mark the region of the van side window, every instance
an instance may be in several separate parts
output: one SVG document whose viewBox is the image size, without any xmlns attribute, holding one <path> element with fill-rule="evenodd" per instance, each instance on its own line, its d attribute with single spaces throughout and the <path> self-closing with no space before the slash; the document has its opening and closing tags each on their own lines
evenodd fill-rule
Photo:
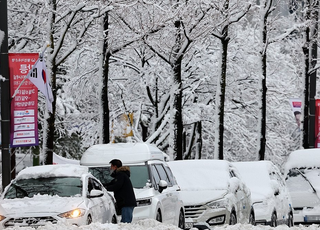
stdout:
<svg viewBox="0 0 320 230">
<path fill-rule="evenodd" d="M 158 164 L 155 165 L 155 166 L 160 176 L 161 180 L 165 180 L 168 184 L 169 188 L 170 187 L 172 186 L 172 182 L 170 180 L 163 166 L 164 165 Z"/>
<path fill-rule="evenodd" d="M 176 179 L 175 178 L 171 170 L 168 166 L 166 166 L 164 167 L 166 171 L 170 181 L 172 184 L 173 185 L 177 185 Z"/>
<path fill-rule="evenodd" d="M 158 185 L 160 180 L 160 177 L 157 170 L 156 171 L 155 165 L 151 165 L 152 176 L 155 184 L 154 186 L 157 190 L 158 189 Z"/>
</svg>

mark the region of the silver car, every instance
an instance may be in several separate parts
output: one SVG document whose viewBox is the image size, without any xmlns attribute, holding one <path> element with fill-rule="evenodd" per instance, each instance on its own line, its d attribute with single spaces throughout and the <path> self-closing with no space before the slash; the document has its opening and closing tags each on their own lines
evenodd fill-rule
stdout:
<svg viewBox="0 0 320 230">
<path fill-rule="evenodd" d="M 199 228 L 210 228 L 217 225 L 243 223 L 243 224 L 254 223 L 254 212 L 252 206 L 250 191 L 242 181 L 238 175 L 237 169 L 227 161 L 221 160 L 183 160 L 179 161 L 172 161 L 168 163 L 181 189 L 181 194 L 185 207 L 186 228 L 198 227 Z"/>
</svg>

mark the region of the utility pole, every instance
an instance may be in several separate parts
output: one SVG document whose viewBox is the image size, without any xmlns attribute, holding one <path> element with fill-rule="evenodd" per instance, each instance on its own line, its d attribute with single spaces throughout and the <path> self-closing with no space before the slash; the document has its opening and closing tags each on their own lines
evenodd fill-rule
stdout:
<svg viewBox="0 0 320 230">
<path fill-rule="evenodd" d="M 315 148 L 316 135 L 315 132 L 315 104 L 316 84 L 317 68 L 316 70 L 317 58 L 317 45 L 318 29 L 318 25 L 319 15 L 318 17 L 319 9 L 319 0 L 308 0 L 306 6 L 307 7 L 305 20 L 310 20 L 314 23 L 306 28 L 306 44 L 304 48 L 305 60 L 305 85 L 304 116 L 304 120 L 303 147 L 306 149 L 311 148 Z"/>
<path fill-rule="evenodd" d="M 9 72 L 8 49 L 8 29 L 7 6 L 7 0 L 0 0 L 0 76 L 2 76 L 2 80 L 0 80 L 1 92 L 1 145 L 2 171 L 2 187 L 3 189 L 10 183 L 11 179 L 11 161 L 9 143 L 10 145 L 10 115 L 11 111 L 10 102 L 10 89 Z"/>
</svg>

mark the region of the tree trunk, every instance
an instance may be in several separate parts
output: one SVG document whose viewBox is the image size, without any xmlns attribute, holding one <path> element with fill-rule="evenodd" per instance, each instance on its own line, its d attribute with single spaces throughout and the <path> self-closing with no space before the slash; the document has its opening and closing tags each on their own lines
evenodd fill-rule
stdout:
<svg viewBox="0 0 320 230">
<path fill-rule="evenodd" d="M 219 131 L 218 129 L 219 134 L 218 139 L 219 137 L 218 144 L 218 159 L 224 159 L 223 149 L 223 145 L 224 125 L 224 116 L 225 102 L 226 82 L 227 59 L 227 57 L 229 38 L 227 37 L 227 33 L 226 31 L 225 37 L 221 40 L 222 44 L 222 50 L 221 71 L 221 76 L 220 87 L 221 91 L 219 97 L 220 97 L 219 114 L 218 112 L 219 120 Z"/>
<path fill-rule="evenodd" d="M 176 154 L 176 160 L 182 160 L 183 158 L 183 151 L 182 144 L 183 146 L 182 137 L 183 132 L 182 113 L 182 91 L 181 72 L 181 68 L 182 58 L 178 58 L 178 59 L 174 66 L 174 83 L 177 87 L 174 96 L 173 110 L 175 110 L 173 119 L 174 131 L 174 144 L 173 149 Z"/>
<path fill-rule="evenodd" d="M 102 118 L 102 135 L 103 135 L 102 139 L 104 144 L 109 143 L 110 141 L 110 130 L 109 121 L 110 123 L 109 117 L 110 115 L 108 97 L 108 82 L 109 62 L 111 54 L 108 50 L 108 30 L 109 26 L 108 13 L 106 13 L 104 18 L 103 25 L 103 29 L 106 34 L 104 36 L 103 54 L 104 58 L 103 63 L 102 69 L 103 67 L 102 75 L 103 83 L 101 95 L 102 111 L 103 111 Z"/>
</svg>

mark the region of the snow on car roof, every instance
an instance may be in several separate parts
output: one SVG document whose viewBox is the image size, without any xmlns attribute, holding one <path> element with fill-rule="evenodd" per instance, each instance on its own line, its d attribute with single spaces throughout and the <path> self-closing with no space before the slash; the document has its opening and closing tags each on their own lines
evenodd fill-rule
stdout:
<svg viewBox="0 0 320 230">
<path fill-rule="evenodd" d="M 168 166 L 169 165 L 176 179 L 178 184 L 182 190 L 197 191 L 195 190 L 223 189 L 227 189 L 228 185 L 228 181 L 230 177 L 229 170 L 230 163 L 228 161 L 220 160 L 182 160 L 180 161 L 172 161 L 168 162 Z"/>
<path fill-rule="evenodd" d="M 298 168 L 307 167 L 305 168 L 312 167 L 320 167 L 320 148 L 316 148 L 314 149 L 302 149 L 294 151 L 290 154 L 285 164 L 285 176 L 291 168 Z"/>
<path fill-rule="evenodd" d="M 72 164 L 63 164 L 59 165 L 44 165 L 40 166 L 28 167 L 19 172 L 19 173 L 16 178 L 17 179 L 26 179 L 31 178 L 48 177 L 62 176 L 75 177 L 79 177 L 83 174 L 88 172 L 88 168 L 85 166 L 76 165 Z"/>
<path fill-rule="evenodd" d="M 154 145 L 142 142 L 139 143 L 120 143 L 100 144 L 94 145 L 87 149 L 82 156 L 80 163 L 82 165 L 92 166 L 103 165 L 108 165 L 109 167 L 109 162 L 113 159 L 120 159 L 124 164 L 128 163 L 143 162 L 149 160 L 154 160 L 156 159 L 164 161 L 167 154 L 164 153 Z"/>
</svg>

